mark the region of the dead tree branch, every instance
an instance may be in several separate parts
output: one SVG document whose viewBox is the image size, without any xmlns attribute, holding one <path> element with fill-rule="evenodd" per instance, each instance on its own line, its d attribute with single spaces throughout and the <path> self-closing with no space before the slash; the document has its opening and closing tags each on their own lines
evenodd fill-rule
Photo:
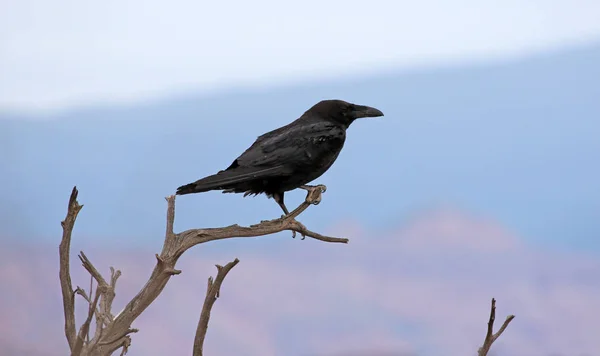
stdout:
<svg viewBox="0 0 600 356">
<path fill-rule="evenodd" d="M 508 326 L 509 324 L 515 317 L 514 315 L 509 315 L 506 319 L 503 324 L 498 331 L 494 335 L 493 328 L 495 320 L 495 316 L 496 306 L 495 307 L 496 300 L 492 297 L 491 305 L 491 309 L 486 336 L 483 345 L 479 348 L 478 352 L 478 356 L 487 356 L 490 349 L 494 342 L 498 339 Z"/>
<path fill-rule="evenodd" d="M 131 344 L 130 334 L 138 331 L 130 326 L 160 294 L 172 276 L 182 273 L 174 267 L 182 254 L 193 246 L 211 241 L 240 237 L 255 237 L 273 234 L 284 231 L 292 231 L 294 237 L 296 233 L 326 242 L 347 243 L 348 239 L 322 235 L 309 230 L 295 219 L 311 205 L 319 204 L 322 194 L 327 188 L 323 185 L 306 187 L 307 193 L 305 201 L 289 214 L 278 219 L 268 220 L 247 227 L 236 225 L 219 228 L 192 229 L 178 233 L 174 233 L 175 203 L 175 196 L 167 196 L 167 210 L 166 233 L 161 253 L 156 255 L 156 264 L 149 279 L 141 290 L 130 301 L 118 315 L 114 316 L 111 311 L 117 281 L 122 272 L 111 267 L 110 284 L 100 273 L 83 252 L 78 255 L 83 266 L 97 282 L 96 292 L 93 302 L 91 298 L 92 290 L 88 296 L 79 286 L 74 292 L 72 285 L 69 268 L 70 264 L 69 260 L 71 236 L 77 215 L 83 206 L 77 202 L 77 188 L 73 188 L 70 199 L 66 219 L 62 222 L 63 235 L 59 250 L 60 258 L 60 278 L 65 318 L 65 332 L 72 355 L 108 355 L 122 347 L 123 356 Z M 197 330 L 194 346 L 194 355 L 201 355 L 211 309 L 219 293 L 220 286 L 226 275 L 240 260 L 236 259 L 223 267 L 217 265 L 218 273 L 214 282 L 209 278 L 209 286 Z M 80 294 L 89 304 L 88 317 L 80 329 L 79 336 L 76 332 L 74 310 L 75 294 Z M 90 340 L 85 340 L 84 336 L 88 334 L 92 316 L 96 316 L 96 329 L 94 337 Z"/>
<path fill-rule="evenodd" d="M 96 309 L 100 296 L 99 289 L 96 289 L 96 294 L 93 302 L 89 305 L 88 314 L 87 318 L 80 328 L 78 336 L 76 342 L 72 351 L 72 355 L 80 355 L 85 342 L 84 338 L 88 335 L 89 331 L 90 324 L 93 316 L 94 316 Z"/>
<path fill-rule="evenodd" d="M 71 235 L 73 230 L 76 218 L 83 205 L 79 205 L 77 198 L 78 192 L 75 186 L 71 194 L 68 205 L 68 209 L 66 217 L 61 223 L 63 231 L 62 239 L 59 248 L 59 258 L 60 262 L 59 271 L 59 275 L 63 300 L 63 305 L 65 321 L 65 333 L 70 349 L 73 350 L 76 340 L 76 327 L 74 310 L 75 296 L 72 285 L 69 267 Z"/>
<path fill-rule="evenodd" d="M 234 261 L 230 262 L 224 266 L 216 265 L 218 271 L 215 279 L 209 277 L 208 282 L 207 291 L 197 328 L 195 336 L 193 351 L 193 356 L 203 356 L 203 344 L 207 332 L 210 315 L 214 303 L 220 295 L 220 288 L 222 283 L 229 272 L 234 266 L 238 264 L 239 260 L 236 258 Z"/>
</svg>

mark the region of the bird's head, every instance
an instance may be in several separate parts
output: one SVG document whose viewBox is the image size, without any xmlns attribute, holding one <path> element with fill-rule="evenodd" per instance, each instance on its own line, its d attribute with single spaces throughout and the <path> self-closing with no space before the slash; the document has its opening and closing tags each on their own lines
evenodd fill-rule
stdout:
<svg viewBox="0 0 600 356">
<path fill-rule="evenodd" d="M 341 100 L 323 100 L 313 106 L 309 111 L 327 119 L 343 124 L 347 127 L 355 120 L 359 118 L 372 117 L 379 117 L 384 115 L 381 111 L 375 108 L 351 103 Z"/>
</svg>

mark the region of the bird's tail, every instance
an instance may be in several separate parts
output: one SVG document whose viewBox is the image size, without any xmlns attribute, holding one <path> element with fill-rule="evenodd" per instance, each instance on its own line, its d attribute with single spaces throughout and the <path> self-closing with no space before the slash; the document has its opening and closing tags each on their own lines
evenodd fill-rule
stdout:
<svg viewBox="0 0 600 356">
<path fill-rule="evenodd" d="M 191 183 L 178 187 L 176 193 L 177 195 L 181 195 L 204 192 L 212 190 L 220 190 L 229 188 L 232 185 L 236 184 L 264 178 L 282 173 L 283 166 L 278 166 L 267 168 L 253 167 L 239 167 L 229 170 L 224 170 Z"/>
</svg>

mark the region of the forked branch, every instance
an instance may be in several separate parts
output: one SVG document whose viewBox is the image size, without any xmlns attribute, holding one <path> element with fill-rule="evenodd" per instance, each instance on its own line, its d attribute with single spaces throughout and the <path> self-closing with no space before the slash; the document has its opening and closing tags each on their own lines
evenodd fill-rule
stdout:
<svg viewBox="0 0 600 356">
<path fill-rule="evenodd" d="M 234 266 L 238 264 L 239 260 L 236 258 L 234 261 L 230 262 L 224 266 L 216 265 L 218 271 L 217 276 L 213 281 L 213 277 L 209 277 L 208 282 L 207 291 L 197 328 L 194 341 L 193 356 L 203 356 L 203 344 L 207 331 L 212 307 L 214 303 L 220 295 L 220 288 L 222 283 L 229 272 Z"/>
<path fill-rule="evenodd" d="M 69 202 L 67 216 L 62 223 L 63 235 L 59 250 L 60 256 L 60 277 L 65 318 L 65 332 L 72 355 L 109 355 L 121 347 L 123 355 L 131 343 L 130 334 L 138 331 L 130 327 L 140 314 L 155 300 L 165 287 L 171 276 L 182 273 L 174 267 L 182 254 L 195 245 L 211 241 L 237 237 L 255 237 L 278 233 L 286 230 L 316 239 L 324 242 L 347 243 L 348 239 L 322 235 L 309 230 L 295 219 L 311 205 L 319 204 L 322 194 L 327 188 L 322 185 L 305 187 L 307 194 L 304 202 L 286 216 L 246 227 L 235 225 L 219 228 L 192 229 L 178 233 L 174 233 L 175 195 L 166 198 L 168 204 L 167 211 L 166 233 L 161 253 L 156 255 L 157 262 L 149 279 L 141 290 L 131 300 L 120 313 L 114 317 L 111 311 L 117 280 L 122 273 L 111 268 L 110 284 L 93 265 L 86 255 L 81 251 L 79 257 L 83 266 L 97 282 L 96 294 L 93 300 L 82 289 L 73 290 L 69 268 L 69 259 L 71 235 L 77 215 L 83 206 L 77 202 L 77 188 L 73 188 Z M 197 330 L 194 346 L 194 355 L 201 355 L 211 309 L 219 293 L 220 286 L 229 270 L 238 263 L 237 259 L 223 267 L 217 266 L 219 271 L 215 280 L 209 279 L 209 286 Z M 76 334 L 74 311 L 75 294 L 80 294 L 88 302 L 89 310 L 88 317 L 82 326 L 79 335 L 88 335 L 92 316 L 96 316 L 96 332 L 92 339 L 85 340 Z"/>
<path fill-rule="evenodd" d="M 504 322 L 498 331 L 494 335 L 493 328 L 495 320 L 495 313 L 496 309 L 495 305 L 496 301 L 493 297 L 492 299 L 491 304 L 491 310 L 489 319 L 488 324 L 486 336 L 483 344 L 478 351 L 478 356 L 487 356 L 490 349 L 493 344 L 502 334 L 505 331 L 509 324 L 515 317 L 514 315 L 509 315 Z"/>
</svg>

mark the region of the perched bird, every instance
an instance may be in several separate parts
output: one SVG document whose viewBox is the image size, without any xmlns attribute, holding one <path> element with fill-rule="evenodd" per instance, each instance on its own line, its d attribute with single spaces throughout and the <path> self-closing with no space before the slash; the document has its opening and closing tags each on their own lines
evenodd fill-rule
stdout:
<svg viewBox="0 0 600 356">
<path fill-rule="evenodd" d="M 284 192 L 303 187 L 308 183 L 319 177 L 328 170 L 337 158 L 344 144 L 348 127 L 358 118 L 383 116 L 382 112 L 376 108 L 349 103 L 341 100 L 324 100 L 314 105 L 300 117 L 289 124 L 259 136 L 254 143 L 224 170 L 191 183 L 178 187 L 176 194 L 181 195 L 222 189 L 223 193 L 244 193 L 244 197 L 250 194 L 257 195 L 263 193 L 277 202 L 285 214 L 290 214 L 284 203 Z"/>
</svg>

